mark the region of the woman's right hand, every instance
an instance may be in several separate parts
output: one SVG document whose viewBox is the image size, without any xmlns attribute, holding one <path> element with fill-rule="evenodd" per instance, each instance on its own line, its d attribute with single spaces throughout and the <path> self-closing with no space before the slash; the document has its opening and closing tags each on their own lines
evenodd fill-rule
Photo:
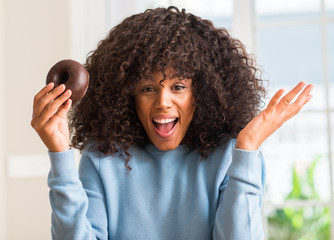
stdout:
<svg viewBox="0 0 334 240">
<path fill-rule="evenodd" d="M 72 103 L 70 98 L 71 94 L 71 90 L 65 90 L 65 86 L 63 83 L 54 89 L 54 83 L 50 83 L 44 87 L 41 91 L 36 94 L 34 98 L 33 109 L 33 114 L 31 122 L 31 125 L 36 131 L 44 143 L 50 151 L 54 152 L 58 152 L 65 151 L 69 150 L 69 130 L 67 118 L 67 114 L 70 108 Z"/>
</svg>

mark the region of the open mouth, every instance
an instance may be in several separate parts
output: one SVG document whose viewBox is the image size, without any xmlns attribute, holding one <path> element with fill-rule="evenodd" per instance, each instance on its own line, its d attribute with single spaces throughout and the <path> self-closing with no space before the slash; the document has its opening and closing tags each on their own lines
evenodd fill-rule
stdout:
<svg viewBox="0 0 334 240">
<path fill-rule="evenodd" d="M 164 119 L 153 119 L 152 122 L 159 136 L 160 135 L 162 137 L 169 137 L 171 134 L 172 136 L 173 131 L 175 128 L 177 121 L 178 123 L 178 118 L 168 118 Z"/>
</svg>

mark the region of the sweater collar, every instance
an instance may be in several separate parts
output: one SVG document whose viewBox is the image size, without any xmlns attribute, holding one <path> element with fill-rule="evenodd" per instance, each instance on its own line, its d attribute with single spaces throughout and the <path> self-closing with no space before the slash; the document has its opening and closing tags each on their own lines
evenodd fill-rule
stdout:
<svg viewBox="0 0 334 240">
<path fill-rule="evenodd" d="M 154 156 L 169 157 L 181 157 L 187 154 L 191 151 L 186 145 L 180 145 L 176 148 L 172 150 L 168 151 L 162 151 L 157 148 L 152 144 L 147 144 L 145 147 L 145 149 L 149 154 Z"/>
</svg>

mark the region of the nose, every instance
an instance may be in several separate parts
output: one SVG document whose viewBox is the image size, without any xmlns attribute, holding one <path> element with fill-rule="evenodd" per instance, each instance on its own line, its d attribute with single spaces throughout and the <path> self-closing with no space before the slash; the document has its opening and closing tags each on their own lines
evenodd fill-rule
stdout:
<svg viewBox="0 0 334 240">
<path fill-rule="evenodd" d="M 164 110 L 171 108 L 173 106 L 172 95 L 168 90 L 167 87 L 163 87 L 159 92 L 157 95 L 157 97 L 155 103 L 155 107 L 159 109 Z"/>
</svg>

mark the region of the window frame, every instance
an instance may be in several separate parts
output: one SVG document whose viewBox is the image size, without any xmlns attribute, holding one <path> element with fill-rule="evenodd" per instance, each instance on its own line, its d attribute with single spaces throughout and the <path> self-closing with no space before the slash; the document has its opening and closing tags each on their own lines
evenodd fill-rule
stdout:
<svg viewBox="0 0 334 240">
<path fill-rule="evenodd" d="M 324 75 L 322 81 L 325 94 L 325 102 L 326 106 L 324 110 L 311 110 L 304 111 L 316 114 L 326 114 L 327 140 L 329 168 L 330 184 L 330 201 L 300 200 L 286 201 L 280 204 L 274 203 L 270 201 L 264 201 L 263 204 L 262 210 L 265 232 L 266 238 L 268 238 L 268 224 L 266 212 L 272 209 L 281 209 L 287 207 L 292 207 L 296 208 L 305 207 L 316 207 L 320 206 L 325 207 L 329 207 L 331 212 L 331 218 L 332 220 L 330 229 L 331 233 L 331 240 L 334 240 L 334 210 L 333 187 L 333 163 L 334 151 L 332 142 L 333 140 L 331 125 L 331 116 L 334 112 L 334 109 L 330 108 L 329 96 L 330 92 L 329 59 L 328 48 L 329 44 L 328 37 L 328 25 L 334 22 L 334 17 L 326 17 L 326 8 L 324 0 L 319 0 L 321 5 L 320 14 L 318 18 L 311 19 L 285 20 L 272 20 L 269 22 L 262 22 L 256 17 L 255 0 L 247 0 L 254 3 L 248 5 L 253 8 L 247 11 L 253 11 L 255 26 L 256 30 L 251 32 L 253 39 L 257 39 L 256 37 L 258 30 L 265 28 L 278 27 L 301 26 L 307 26 L 312 24 L 316 25 L 320 25 L 321 29 L 322 52 L 323 70 Z M 238 11 L 238 5 L 235 5 L 234 11 Z M 256 46 L 257 44 L 256 40 L 253 42 Z M 258 49 L 254 45 L 253 49 Z M 255 50 L 254 52 L 256 56 L 257 51 Z"/>
</svg>

